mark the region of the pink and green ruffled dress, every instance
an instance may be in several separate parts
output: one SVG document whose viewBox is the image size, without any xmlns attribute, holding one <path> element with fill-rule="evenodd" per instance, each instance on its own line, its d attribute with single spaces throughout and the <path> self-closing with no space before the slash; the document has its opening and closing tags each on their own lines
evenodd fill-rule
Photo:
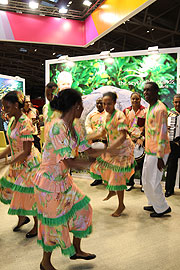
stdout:
<svg viewBox="0 0 180 270">
<path fill-rule="evenodd" d="M 8 213 L 12 215 L 31 215 L 36 216 L 36 206 L 34 194 L 34 185 L 32 179 L 36 171 L 40 164 L 41 158 L 39 151 L 32 145 L 31 153 L 30 154 L 23 163 L 15 163 L 12 165 L 10 165 L 9 171 L 0 180 L 0 201 L 6 204 L 10 204 L 10 207 Z M 34 131 L 34 128 L 30 119 L 24 114 L 22 114 L 13 130 L 10 130 L 14 120 L 13 116 L 10 121 L 7 132 L 9 143 L 11 151 L 11 156 L 13 160 L 19 153 L 23 151 L 23 141 L 32 141 L 34 140 L 32 135 Z"/>
<path fill-rule="evenodd" d="M 67 159 L 76 157 L 78 152 L 82 152 L 89 148 L 87 142 L 82 135 L 80 125 L 74 126 L 76 134 L 76 140 L 73 139 L 69 130 L 62 119 L 58 118 L 53 118 L 49 124 L 45 126 L 46 139 L 43 151 L 42 162 L 38 171 L 33 181 L 35 185 L 35 190 L 39 223 L 38 236 L 38 242 L 47 253 L 53 251 L 56 247 L 60 247 L 62 254 L 70 256 L 75 255 L 75 250 L 70 238 L 70 231 L 76 237 L 81 238 L 86 237 L 92 232 L 92 209 L 89 203 L 90 199 L 82 193 L 74 183 L 69 170 L 64 161 Z"/>
<path fill-rule="evenodd" d="M 103 180 L 107 185 L 107 189 L 114 191 L 123 190 L 127 189 L 126 185 L 130 178 L 134 173 L 135 164 L 134 159 L 134 145 L 130 138 L 128 134 L 127 135 L 126 140 L 118 147 L 119 153 L 115 155 L 108 153 L 102 154 L 100 157 L 96 158 L 96 162 L 91 165 L 90 170 L 91 177 L 97 180 Z M 106 116 L 104 124 L 107 133 L 108 143 L 109 148 L 113 142 L 118 138 L 122 130 L 128 130 L 125 115 L 120 110 L 115 110 L 111 116 L 110 120 L 106 123 Z"/>
</svg>

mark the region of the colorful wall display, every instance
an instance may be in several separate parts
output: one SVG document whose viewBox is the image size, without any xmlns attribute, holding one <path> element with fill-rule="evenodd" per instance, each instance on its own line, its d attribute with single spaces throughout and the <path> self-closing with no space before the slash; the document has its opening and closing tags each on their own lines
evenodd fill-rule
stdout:
<svg viewBox="0 0 180 270">
<path fill-rule="evenodd" d="M 130 18 L 157 0 L 106 0 L 84 21 L 80 21 L 55 17 L 42 16 L 27 14 L 20 14 L 13 12 L 0 11 L 0 40 L 7 41 L 19 41 L 41 43 L 49 44 L 66 45 L 86 47 L 121 24 L 126 20 Z"/>
<path fill-rule="evenodd" d="M 10 91 L 17 90 L 22 91 L 24 94 L 25 90 L 25 80 L 21 78 L 12 77 L 3 75 L 0 74 L 0 99 L 1 99 L 3 95 L 4 95 Z"/>
<path fill-rule="evenodd" d="M 111 31 L 121 24 L 135 15 L 151 4 L 157 0 L 106 0 L 86 19 L 85 23 L 86 31 L 85 30 L 86 40 L 86 47 Z"/>
<path fill-rule="evenodd" d="M 146 81 L 154 81 L 159 85 L 160 89 L 161 100 L 167 104 L 171 109 L 173 96 L 177 91 L 177 53 L 160 53 L 156 54 L 132 55 L 120 57 L 114 57 L 102 59 L 97 58 L 93 59 L 77 61 L 78 57 L 62 63 L 47 61 L 48 75 L 47 81 L 53 81 L 57 83 L 61 89 L 61 84 L 71 86 L 79 91 L 84 95 L 88 95 L 100 88 L 106 86 L 112 86 L 121 89 L 125 89 L 134 92 L 139 92 L 143 98 L 143 86 Z M 94 56 L 88 56 L 89 58 Z"/>
<path fill-rule="evenodd" d="M 4 95 L 11 91 L 15 90 L 22 91 L 25 95 L 25 79 L 23 79 L 18 77 L 14 77 L 3 75 L 0 74 L 0 130 L 6 130 L 7 128 L 8 122 L 7 117 L 6 119 L 4 112 L 3 114 L 1 110 L 2 108 L 1 100 Z"/>
</svg>

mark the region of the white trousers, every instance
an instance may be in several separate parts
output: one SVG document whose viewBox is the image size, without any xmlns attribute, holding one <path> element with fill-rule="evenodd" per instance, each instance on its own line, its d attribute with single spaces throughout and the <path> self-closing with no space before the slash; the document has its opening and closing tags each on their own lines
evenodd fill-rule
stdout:
<svg viewBox="0 0 180 270">
<path fill-rule="evenodd" d="M 157 166 L 158 159 L 156 156 L 148 155 L 146 153 L 143 166 L 142 179 L 145 194 L 147 197 L 149 206 L 150 205 L 152 205 L 156 213 L 161 213 L 167 210 L 169 207 L 165 199 L 164 192 L 163 194 L 161 183 L 163 172 L 160 171 Z M 166 163 L 168 158 L 168 154 L 164 156 L 163 160 L 166 165 Z"/>
</svg>

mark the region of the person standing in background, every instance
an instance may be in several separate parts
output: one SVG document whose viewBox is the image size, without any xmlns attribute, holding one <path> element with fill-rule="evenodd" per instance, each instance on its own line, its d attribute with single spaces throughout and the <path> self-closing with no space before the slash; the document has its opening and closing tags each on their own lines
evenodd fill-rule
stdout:
<svg viewBox="0 0 180 270">
<path fill-rule="evenodd" d="M 169 113 L 168 122 L 171 122 L 171 119 L 174 119 L 175 123 L 174 128 L 172 128 L 173 132 L 173 137 L 171 141 L 171 136 L 169 136 L 170 138 L 170 142 L 171 152 L 168 158 L 167 167 L 167 172 L 165 190 L 166 190 L 165 195 L 165 197 L 168 197 L 174 194 L 174 189 L 176 180 L 176 176 L 178 167 L 178 158 L 180 158 L 180 111 L 180 94 L 176 94 L 173 99 L 173 103 L 174 107 Z M 169 127 L 168 126 L 169 132 L 171 128 Z"/>
<path fill-rule="evenodd" d="M 48 118 L 48 115 L 49 103 L 53 98 L 54 97 L 54 93 L 56 93 L 58 88 L 58 85 L 56 83 L 52 82 L 51 82 L 47 84 L 45 88 L 45 96 L 48 101 L 48 103 L 46 103 L 43 107 L 43 112 L 44 122 L 45 124 Z"/>
<path fill-rule="evenodd" d="M 135 145 L 135 146 L 142 147 L 144 146 L 145 136 L 144 138 L 145 119 L 146 113 L 146 109 L 145 107 L 141 105 L 141 97 L 139 93 L 135 92 L 131 94 L 131 106 L 123 110 L 124 113 L 127 119 L 128 127 L 130 136 Z M 137 161 L 136 170 L 139 169 L 140 171 L 140 184 L 142 187 L 142 171 L 144 159 L 144 157 L 141 158 L 136 160 Z M 127 190 L 127 191 L 131 191 L 134 186 L 134 176 L 136 175 L 132 175 L 127 185 L 130 186 Z M 141 187 L 141 191 L 143 191 L 142 189 Z"/>
<path fill-rule="evenodd" d="M 26 96 L 25 99 L 25 104 L 23 109 L 23 113 L 24 113 L 30 118 L 35 129 L 33 134 L 34 140 L 34 145 L 41 153 L 40 138 L 40 132 L 41 134 L 40 127 L 40 123 L 39 114 L 38 110 L 32 107 L 31 108 L 30 96 Z"/>
<path fill-rule="evenodd" d="M 85 127 L 87 135 L 88 135 L 99 132 L 99 131 L 102 127 L 104 122 L 105 111 L 104 110 L 102 98 L 98 98 L 96 101 L 96 106 L 97 110 L 89 113 L 86 118 L 85 123 Z M 106 136 L 102 136 L 104 137 L 94 140 L 91 141 L 94 142 L 102 142 L 105 144 L 107 144 L 107 140 Z M 97 180 L 97 179 L 92 183 L 89 185 L 94 186 L 101 184 L 102 184 L 102 180 L 101 179 Z"/>
<path fill-rule="evenodd" d="M 144 87 L 144 94 L 145 100 L 150 104 L 147 110 L 145 128 L 145 151 L 146 153 L 143 166 L 142 181 L 145 193 L 147 197 L 149 205 L 144 207 L 144 210 L 152 212 L 149 217 L 161 217 L 166 214 L 172 212 L 166 201 L 162 190 L 161 181 L 163 174 L 163 170 L 165 167 L 170 151 L 170 146 L 168 137 L 167 122 L 167 110 L 165 106 L 158 98 L 159 86 L 154 82 L 147 82 Z"/>
</svg>

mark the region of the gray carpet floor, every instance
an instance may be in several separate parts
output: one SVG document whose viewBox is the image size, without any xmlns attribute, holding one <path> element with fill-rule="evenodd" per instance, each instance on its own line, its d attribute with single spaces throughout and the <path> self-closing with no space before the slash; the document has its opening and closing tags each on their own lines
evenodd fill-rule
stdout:
<svg viewBox="0 0 180 270">
<path fill-rule="evenodd" d="M 71 261 L 68 257 L 64 257 L 61 253 L 60 249 L 56 249 L 53 253 L 52 260 L 54 266 L 59 270 L 84 270 L 88 269 L 103 270 L 127 270 L 131 269 L 146 270 L 180 270 L 180 191 L 176 190 L 174 196 L 167 198 L 168 202 L 172 209 L 171 215 L 157 219 L 150 218 L 148 212 L 143 211 L 143 206 L 148 204 L 144 193 L 140 192 L 140 186 L 136 185 L 135 189 L 129 192 L 125 192 L 125 201 L 126 209 L 120 217 L 115 218 L 110 215 L 117 208 L 117 198 L 115 197 L 105 202 L 101 200 L 106 196 L 107 192 L 104 185 L 93 187 L 89 187 L 92 180 L 87 174 L 74 174 L 74 180 L 81 190 L 91 198 L 91 204 L 93 208 L 93 233 L 87 238 L 82 240 L 82 247 L 85 251 L 97 254 L 97 259 L 88 262 L 83 260 Z M 8 215 L 8 206 L 4 205 L 0 202 L 0 269 L 5 270 L 37 270 L 42 256 L 42 248 L 36 244 L 36 239 L 25 239 L 25 233 L 29 231 L 33 225 L 32 217 L 30 223 L 22 227 L 21 231 L 15 233 L 11 230 L 17 224 L 17 217 Z"/>
</svg>

